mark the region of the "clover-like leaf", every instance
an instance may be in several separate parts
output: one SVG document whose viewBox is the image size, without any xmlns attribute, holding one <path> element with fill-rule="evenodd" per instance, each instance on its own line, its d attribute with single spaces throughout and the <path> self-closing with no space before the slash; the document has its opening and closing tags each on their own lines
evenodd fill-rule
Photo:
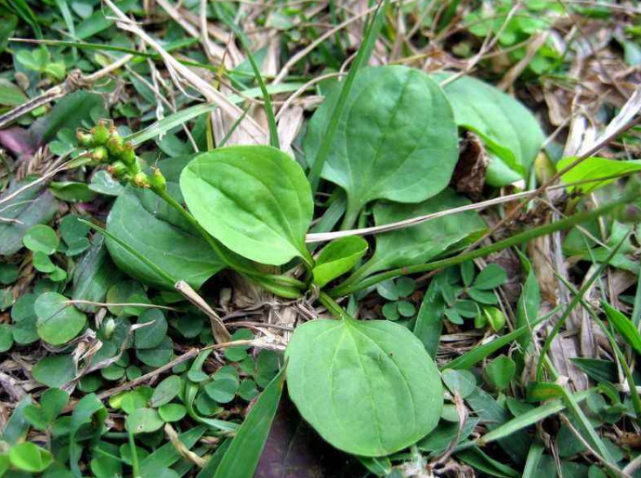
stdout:
<svg viewBox="0 0 641 478">
<path fill-rule="evenodd" d="M 289 394 L 304 418 L 333 446 L 349 453 L 364 456 L 383 456 L 399 451 L 427 435 L 437 425 L 443 404 L 441 380 L 437 369 L 421 342 L 405 327 L 386 321 L 359 321 L 347 320 L 314 320 L 297 328 L 287 348 L 288 366 L 287 377 Z"/>
<path fill-rule="evenodd" d="M 298 256 L 311 263 L 311 258 L 306 248 L 304 240 L 312 218 L 313 206 L 311 188 L 301 167 L 287 154 L 267 146 L 232 146 L 200 155 L 185 168 L 180 179 L 181 190 L 189 209 L 203 228 L 228 248 L 246 258 L 266 264 L 281 265 Z"/>
<path fill-rule="evenodd" d="M 47 292 L 38 297 L 35 303 L 35 311 L 37 318 L 37 331 L 39 336 L 46 342 L 52 345 L 61 345 L 76 337 L 83 328 L 86 322 L 86 315 L 74 307 L 65 296 L 55 292 Z"/>
<path fill-rule="evenodd" d="M 348 200 L 345 224 L 351 226 L 364 205 L 375 199 L 386 199 L 406 203 L 420 202 L 437 194 L 445 188 L 449 182 L 458 158 L 457 131 L 451 106 L 438 84 L 421 71 L 401 66 L 386 66 L 364 69 L 358 72 L 343 111 L 331 148 L 322 172 L 324 178 L 340 186 L 346 191 Z M 340 92 L 337 88 L 331 92 L 311 120 L 305 142 L 306 157 L 312 162 L 316 156 Z"/>
</svg>

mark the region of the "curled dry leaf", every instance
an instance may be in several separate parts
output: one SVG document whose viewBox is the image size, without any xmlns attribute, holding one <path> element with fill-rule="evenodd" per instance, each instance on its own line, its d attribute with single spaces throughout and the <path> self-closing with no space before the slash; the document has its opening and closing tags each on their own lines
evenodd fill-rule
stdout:
<svg viewBox="0 0 641 478">
<path fill-rule="evenodd" d="M 485 176 L 489 163 L 489 159 L 479 137 L 475 134 L 468 131 L 459 146 L 459 156 L 450 185 L 460 193 L 466 194 L 473 199 L 477 199 L 481 197 L 482 192 L 485 182 Z"/>
</svg>

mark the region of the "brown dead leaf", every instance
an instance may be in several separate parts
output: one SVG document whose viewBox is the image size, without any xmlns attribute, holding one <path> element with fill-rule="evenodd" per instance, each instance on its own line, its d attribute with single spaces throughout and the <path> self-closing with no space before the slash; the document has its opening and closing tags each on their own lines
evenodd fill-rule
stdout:
<svg viewBox="0 0 641 478">
<path fill-rule="evenodd" d="M 460 145 L 459 159 L 456 165 L 455 170 L 450 185 L 455 188 L 458 192 L 469 195 L 472 199 L 480 199 L 485 182 L 485 176 L 489 163 L 489 159 L 479 137 L 471 132 L 466 132 L 465 136 Z"/>
</svg>

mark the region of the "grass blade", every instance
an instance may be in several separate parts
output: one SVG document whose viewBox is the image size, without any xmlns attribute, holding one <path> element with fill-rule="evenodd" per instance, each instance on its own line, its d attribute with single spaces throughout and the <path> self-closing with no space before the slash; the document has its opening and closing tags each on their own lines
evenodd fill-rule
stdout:
<svg viewBox="0 0 641 478">
<path fill-rule="evenodd" d="M 249 414 L 243 422 L 227 451 L 223 457 L 213 478 L 252 478 L 260 457 L 279 404 L 284 385 L 286 367 L 283 367 L 279 373 L 264 390 L 252 408 Z"/>
<path fill-rule="evenodd" d="M 7 3 L 10 9 L 14 11 L 16 15 L 22 19 L 26 23 L 34 30 L 34 32 L 39 39 L 43 38 L 42 30 L 41 29 L 37 18 L 25 0 L 7 0 Z"/>
<path fill-rule="evenodd" d="M 555 313 L 556 310 L 538 320 L 525 325 L 513 331 L 490 342 L 473 349 L 451 361 L 444 366 L 442 370 L 451 369 L 467 369 L 484 359 L 496 351 L 512 342 L 519 339 L 525 335 L 530 333 L 531 328 L 542 322 Z"/>
<path fill-rule="evenodd" d="M 544 360 L 543 359 L 547 354 L 551 346 L 554 339 L 558 334 L 572 312 L 580 302 L 586 292 L 600 276 L 628 237 L 630 234 L 626 234 L 613 249 L 606 259 L 588 279 L 579 291 L 573 298 L 566 308 L 566 309 L 555 325 L 553 329 L 546 339 L 539 356 L 536 375 L 536 381 L 539 382 L 542 380 Z"/>
<path fill-rule="evenodd" d="M 250 46 L 249 41 L 244 33 L 238 26 L 220 6 L 220 5 L 214 2 L 214 9 L 223 22 L 228 25 L 239 39 L 246 53 L 251 66 L 262 93 L 264 103 L 264 107 L 268 123 L 270 135 L 270 143 L 273 148 L 280 149 L 280 145 L 275 115 L 268 90 L 256 62 Z"/>
<path fill-rule="evenodd" d="M 550 416 L 565 410 L 566 406 L 560 398 L 533 409 L 520 415 L 492 430 L 476 440 L 476 442 L 480 447 L 491 442 L 505 438 L 515 433 L 539 422 Z M 580 392 L 575 395 L 575 401 L 578 403 L 588 398 L 592 392 L 591 390 Z"/>
<path fill-rule="evenodd" d="M 314 196 L 319 186 L 321 172 L 328 155 L 346 103 L 357 72 L 361 67 L 367 63 L 376 39 L 381 28 L 385 10 L 388 4 L 388 0 L 380 3 L 375 13 L 366 30 L 362 44 L 353 63 L 342 87 L 336 106 L 332 112 L 330 121 L 322 143 L 315 158 L 312 163 L 312 167 L 308 177 L 312 187 L 312 193 Z"/>
<path fill-rule="evenodd" d="M 596 432 L 593 426 L 579 406 L 577 399 L 564 388 L 558 384 L 546 383 L 532 383 L 528 391 L 528 397 L 535 400 L 546 400 L 552 396 L 561 397 L 568 410 L 574 417 L 583 437 L 590 445 L 608 463 L 616 468 L 616 463 L 609 450 Z"/>
<path fill-rule="evenodd" d="M 523 471 L 523 478 L 537 478 L 538 466 L 541 458 L 545 449 L 545 448 L 542 444 L 537 442 L 532 445 L 528 453 L 525 467 Z"/>
<path fill-rule="evenodd" d="M 630 346 L 637 354 L 641 355 L 641 335 L 631 320 L 626 317 L 622 313 L 615 309 L 606 302 L 601 301 L 609 321 Z"/>
</svg>

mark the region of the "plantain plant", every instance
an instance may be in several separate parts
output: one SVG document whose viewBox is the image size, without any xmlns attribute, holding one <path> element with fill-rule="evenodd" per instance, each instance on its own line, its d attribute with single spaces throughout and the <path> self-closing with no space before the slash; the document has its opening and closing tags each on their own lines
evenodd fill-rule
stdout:
<svg viewBox="0 0 641 478">
<path fill-rule="evenodd" d="M 543 140 L 537 129 L 529 137 L 523 132 L 520 145 L 501 144 L 501 132 L 486 126 L 492 118 L 467 116 L 459 95 L 462 87 L 473 89 L 478 81 L 443 90 L 436 80 L 423 72 L 400 66 L 363 68 L 356 73 L 338 120 L 332 119 L 342 95 L 335 89 L 312 118 L 304 144 L 306 161 L 299 162 L 284 152 L 267 145 L 221 147 L 192 157 L 167 160 L 149 169 L 135 153 L 133 144 L 123 140 L 113 126 L 100 122 L 89 132 L 78 131 L 79 143 L 116 178 L 129 186 L 116 201 L 107 222 L 107 247 L 118 265 L 135 278 L 160 288 L 170 288 L 181 279 L 197 288 L 222 269 L 231 269 L 280 297 L 316 299 L 335 316 L 335 320 L 317 319 L 296 327 L 286 351 L 288 392 L 301 414 L 332 446 L 361 457 L 381 457 L 405 449 L 428 435 L 436 427 L 444 404 L 440 373 L 422 341 L 405 326 L 388 320 L 358 320 L 349 315 L 335 300 L 389 279 L 462 260 L 441 259 L 477 239 L 487 228 L 476 212 L 470 211 L 378 235 L 373 253 L 368 254 L 369 242 L 355 235 L 334 240 L 316 253 L 305 241 L 314 217 L 316 199 L 302 163 L 312 170 L 326 131 L 333 120 L 333 138 L 320 176 L 341 188 L 347 197 L 342 228 L 350 229 L 371 209 L 377 226 L 467 205 L 469 201 L 448 188 L 457 158 L 457 124 L 477 132 L 494 153 L 492 176 L 499 183 L 525 177 Z M 521 115 L 520 121 L 539 126 L 523 105 L 479 82 L 479 98 L 495 102 L 496 108 L 486 111 L 506 122 L 514 110 Z M 549 231 L 543 227 L 500 246 L 505 247 Z"/>
</svg>

